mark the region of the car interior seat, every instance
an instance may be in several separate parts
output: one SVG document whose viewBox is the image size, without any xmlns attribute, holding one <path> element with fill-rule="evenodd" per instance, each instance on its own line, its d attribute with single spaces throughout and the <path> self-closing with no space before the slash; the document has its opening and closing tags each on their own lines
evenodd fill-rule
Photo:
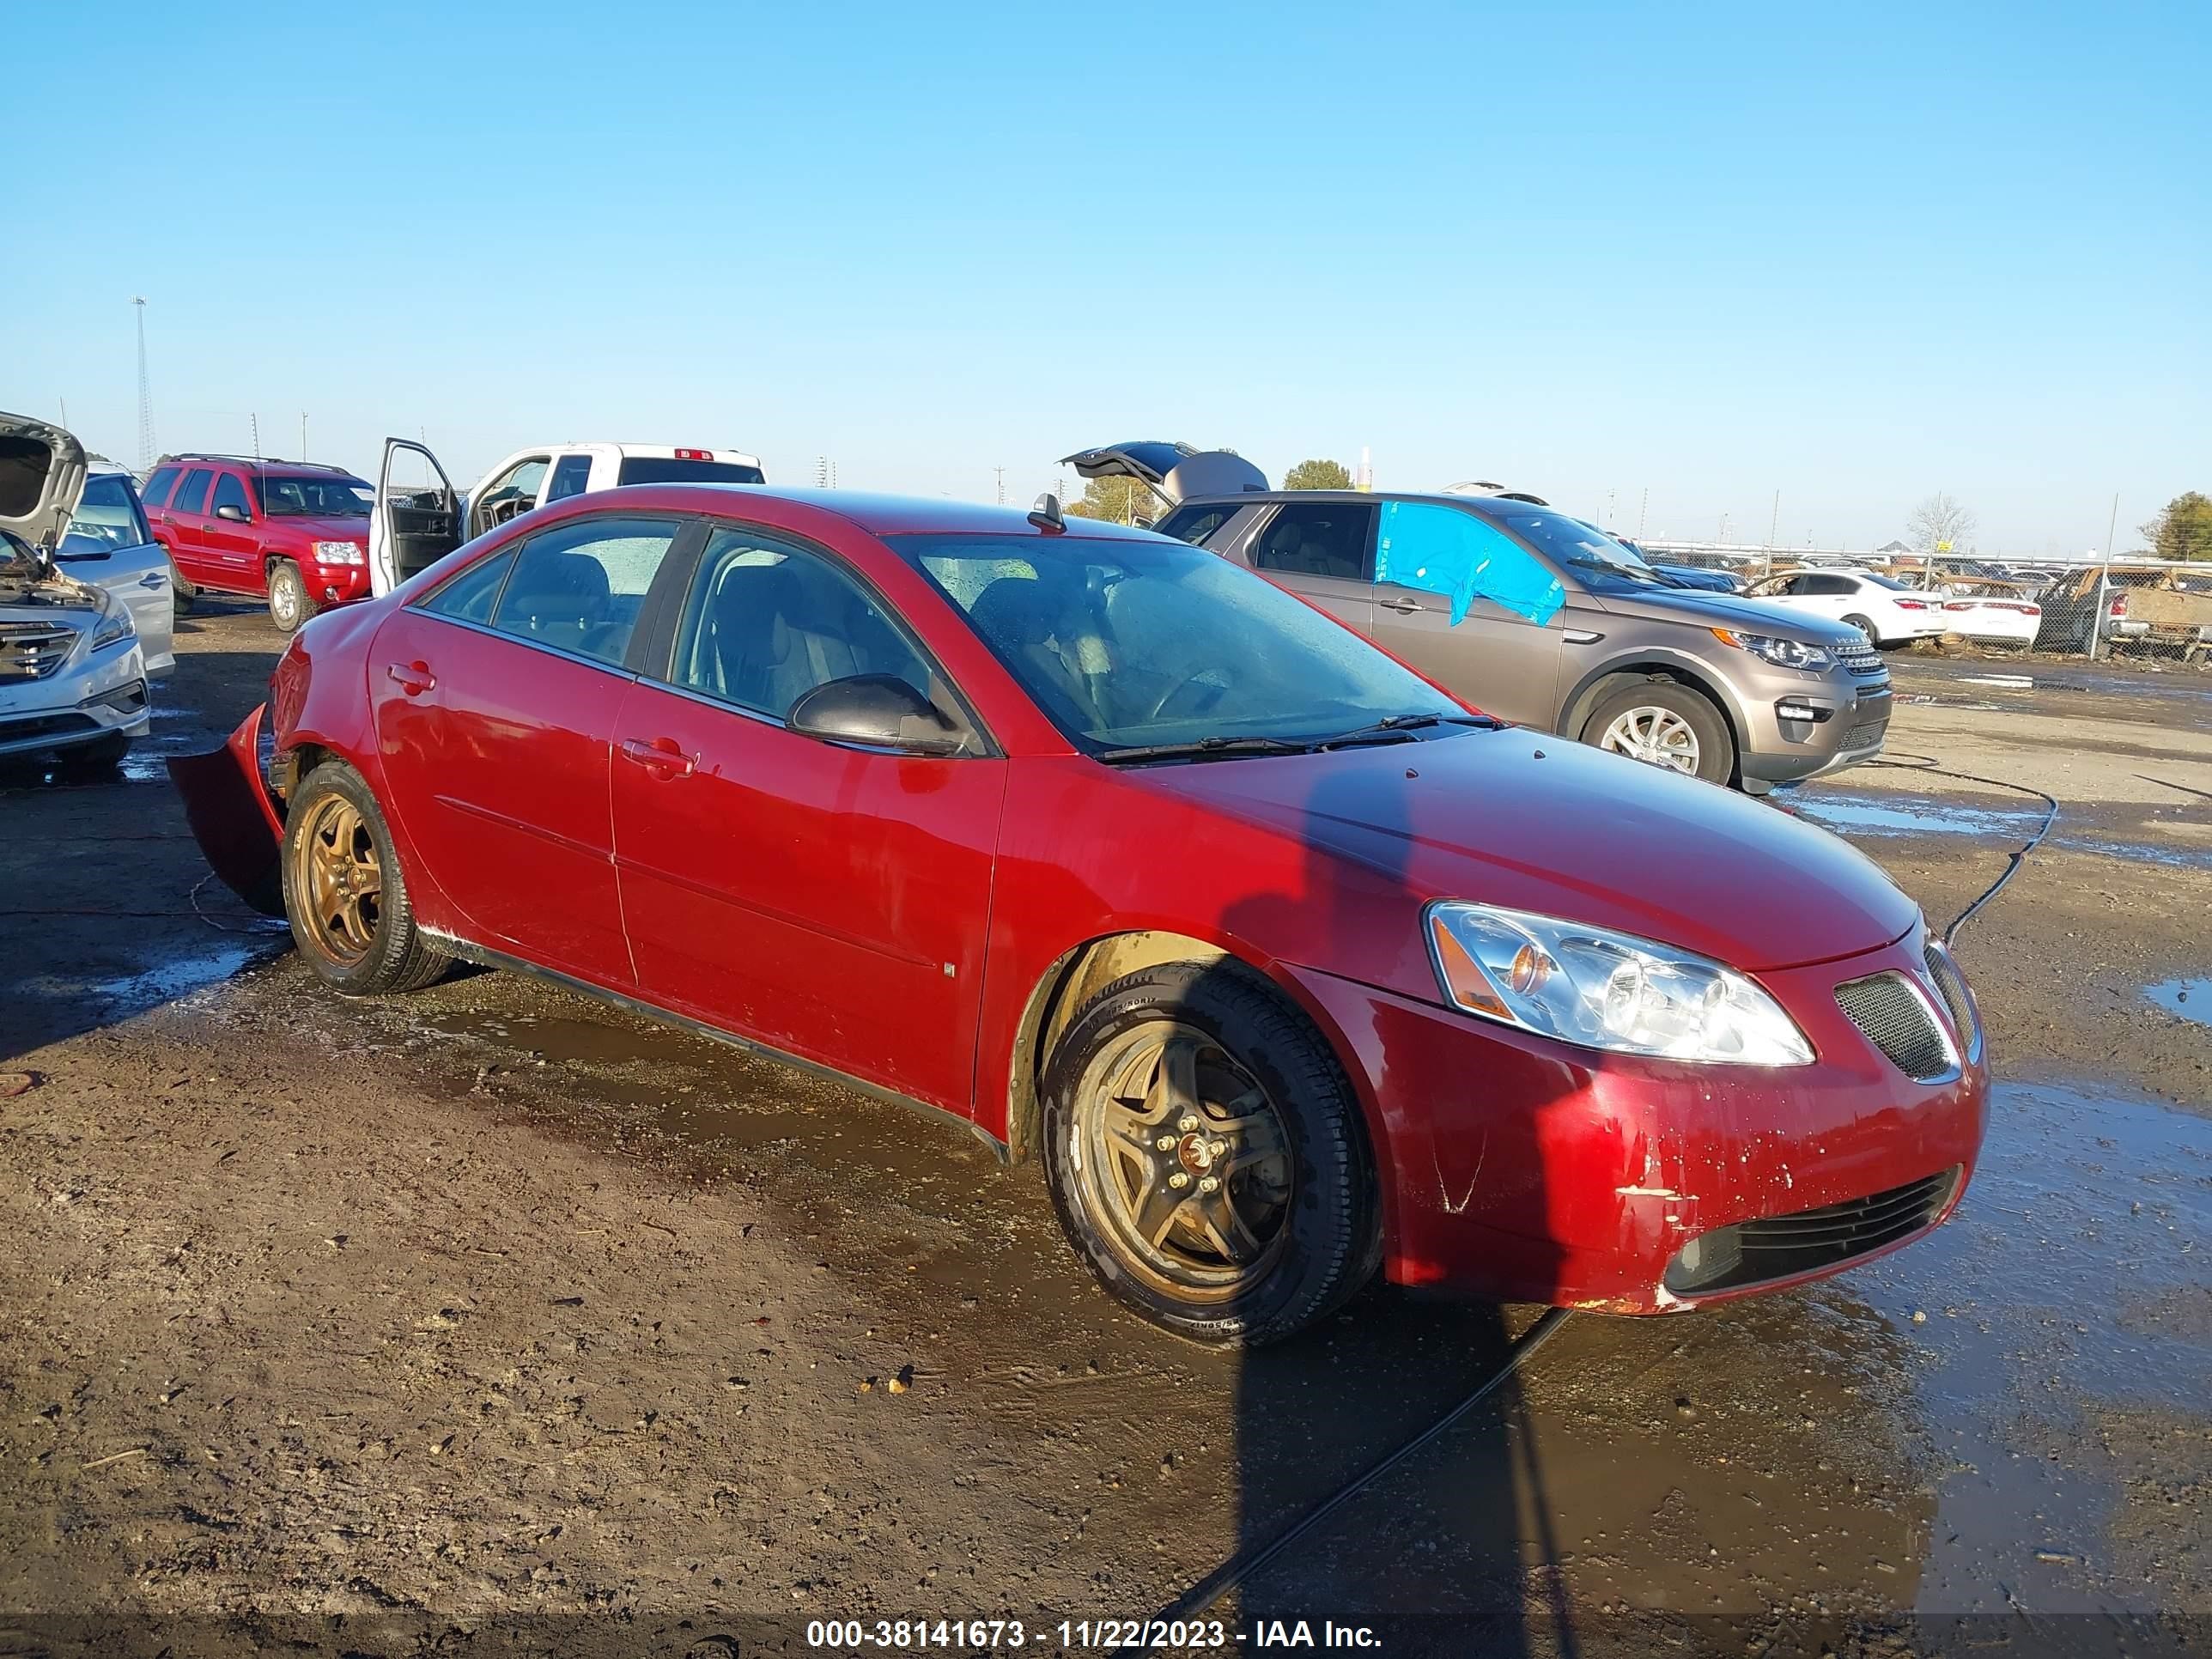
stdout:
<svg viewBox="0 0 2212 1659">
<path fill-rule="evenodd" d="M 500 603 L 501 625 L 567 650 L 604 658 L 619 656 L 621 646 L 610 637 L 617 629 L 611 613 L 611 596 L 605 569 L 599 561 L 583 553 L 552 552 L 522 560 Z"/>
</svg>

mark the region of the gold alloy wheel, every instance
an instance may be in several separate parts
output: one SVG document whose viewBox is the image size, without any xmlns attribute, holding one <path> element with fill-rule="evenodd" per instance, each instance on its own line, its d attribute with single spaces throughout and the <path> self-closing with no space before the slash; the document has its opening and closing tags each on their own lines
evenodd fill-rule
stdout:
<svg viewBox="0 0 2212 1659">
<path fill-rule="evenodd" d="M 1283 1122 L 1263 1086 L 1212 1039 L 1189 1025 L 1165 1019 L 1146 1023 L 1103 1047 L 1085 1067 L 1074 1113 L 1076 1182 L 1084 1207 L 1132 1273 L 1155 1288 L 1184 1299 L 1225 1303 L 1248 1290 L 1270 1270 L 1286 1241 L 1294 1162 Z"/>
<path fill-rule="evenodd" d="M 337 966 L 349 967 L 365 957 L 373 945 L 381 907 L 382 876 L 374 840 L 361 810 L 344 796 L 331 794 L 312 805 L 309 820 L 294 842 L 294 890 L 303 911 L 308 940 L 319 952 Z"/>
</svg>

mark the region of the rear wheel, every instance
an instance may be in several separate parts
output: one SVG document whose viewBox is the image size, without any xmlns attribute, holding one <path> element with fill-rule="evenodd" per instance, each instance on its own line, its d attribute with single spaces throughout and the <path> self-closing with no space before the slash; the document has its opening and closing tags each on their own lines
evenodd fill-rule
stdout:
<svg viewBox="0 0 2212 1659">
<path fill-rule="evenodd" d="M 1380 1259 L 1379 1206 L 1373 1166 L 1354 1097 L 1333 1051 L 1304 1017 L 1249 974 L 1219 965 L 1180 963 L 1151 968 L 1109 986 L 1079 1012 L 1054 1049 L 1046 1081 L 1045 1156 L 1048 1180 L 1064 1231 L 1108 1291 L 1135 1312 L 1179 1336 L 1212 1346 L 1255 1346 L 1289 1337 L 1326 1316 L 1371 1279 Z"/>
<path fill-rule="evenodd" d="M 266 579 L 270 614 L 277 629 L 288 635 L 295 631 L 319 610 L 297 566 L 286 559 L 270 562 Z"/>
<path fill-rule="evenodd" d="M 1651 681 L 1625 687 L 1601 700 L 1582 728 L 1581 741 L 1609 751 L 1717 784 L 1727 785 L 1735 772 L 1736 758 L 1735 740 L 1720 711 L 1700 693 L 1674 681 Z"/>
<path fill-rule="evenodd" d="M 359 995 L 397 994 L 422 988 L 442 976 L 451 960 L 428 943 L 415 925 L 404 878 L 382 814 L 366 783 L 353 769 L 340 762 L 326 762 L 296 787 L 288 804 L 282 872 L 284 907 L 301 952 L 320 978 L 341 992 Z"/>
</svg>

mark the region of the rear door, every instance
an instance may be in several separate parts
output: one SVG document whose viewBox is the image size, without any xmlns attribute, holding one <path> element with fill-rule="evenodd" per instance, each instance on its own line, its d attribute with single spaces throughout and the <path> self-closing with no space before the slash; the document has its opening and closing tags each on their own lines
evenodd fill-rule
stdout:
<svg viewBox="0 0 2212 1659">
<path fill-rule="evenodd" d="M 1282 586 L 1303 597 L 1360 632 L 1373 636 L 1374 551 L 1378 514 L 1376 501 L 1337 500 L 1283 503 L 1261 520 L 1242 544 L 1242 562 Z"/>
<path fill-rule="evenodd" d="M 120 474 L 105 474 L 90 478 L 58 552 L 58 560 L 71 576 L 104 587 L 131 609 L 149 675 L 159 678 L 173 669 L 173 595 L 167 554 L 155 541 L 129 478 Z"/>
<path fill-rule="evenodd" d="M 371 514 L 368 550 L 372 593 L 380 597 L 460 546 L 461 502 L 441 463 L 426 447 L 415 441 L 386 437 Z"/>
<path fill-rule="evenodd" d="M 818 684 L 857 674 L 892 674 L 947 709 L 958 706 L 939 669 L 854 568 L 826 552 L 757 527 L 717 524 L 678 608 L 672 647 L 630 690 L 620 715 L 612 763 L 615 842 L 624 915 L 644 996 L 655 1003 L 954 1113 L 968 1114 L 1006 762 L 981 751 L 951 757 L 904 754 L 831 743 L 788 730 L 784 720 L 793 702 Z"/>
<path fill-rule="evenodd" d="M 679 519 L 603 514 L 567 520 L 471 565 L 422 600 L 398 611 L 380 627 L 370 653 L 368 690 L 390 800 L 431 878 L 467 920 L 477 942 L 612 988 L 635 984 L 619 911 L 609 798 L 609 763 L 616 715 L 635 673 L 629 659 L 653 583 L 684 526 Z"/>
<path fill-rule="evenodd" d="M 204 532 L 214 483 L 214 468 L 205 465 L 187 465 L 172 493 L 165 516 L 167 544 L 180 575 L 194 584 L 219 587 L 228 586 L 222 568 L 213 558 Z"/>
</svg>

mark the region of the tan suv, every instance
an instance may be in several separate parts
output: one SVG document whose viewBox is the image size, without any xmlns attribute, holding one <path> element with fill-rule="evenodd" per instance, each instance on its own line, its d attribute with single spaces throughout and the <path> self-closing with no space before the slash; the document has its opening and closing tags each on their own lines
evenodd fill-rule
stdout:
<svg viewBox="0 0 2212 1659">
<path fill-rule="evenodd" d="M 1603 532 L 1528 495 L 1270 490 L 1259 470 L 1231 453 L 1137 442 L 1067 457 L 1082 475 L 1139 477 L 1169 505 L 1155 528 L 1251 568 L 1327 611 L 1483 711 L 1756 794 L 1878 756 L 1892 706 L 1884 661 L 1857 629 L 1760 602 L 1678 585 Z M 1468 571 L 1455 596 L 1443 570 Z"/>
</svg>

